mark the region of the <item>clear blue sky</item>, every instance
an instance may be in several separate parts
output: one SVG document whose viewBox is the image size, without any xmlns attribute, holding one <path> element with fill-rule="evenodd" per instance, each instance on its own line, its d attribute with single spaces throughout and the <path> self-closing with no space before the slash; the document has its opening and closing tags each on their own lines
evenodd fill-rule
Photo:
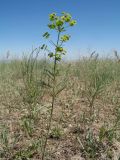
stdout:
<svg viewBox="0 0 120 160">
<path fill-rule="evenodd" d="M 64 11 L 71 13 L 73 17 L 77 20 L 77 25 L 71 30 L 70 28 L 69 32 L 72 36 L 71 40 L 66 45 L 66 47 L 69 52 L 69 56 L 72 58 L 80 56 L 83 53 L 88 50 L 96 50 L 102 53 L 105 51 L 106 53 L 113 49 L 120 51 L 120 0 L 0 0 L 0 55 L 4 55 L 7 50 L 10 50 L 12 53 L 20 55 L 24 51 L 31 50 L 32 46 L 36 46 L 40 45 L 45 42 L 42 38 L 42 34 L 47 30 L 48 16 L 49 13 L 54 12 L 60 13 Z"/>
</svg>

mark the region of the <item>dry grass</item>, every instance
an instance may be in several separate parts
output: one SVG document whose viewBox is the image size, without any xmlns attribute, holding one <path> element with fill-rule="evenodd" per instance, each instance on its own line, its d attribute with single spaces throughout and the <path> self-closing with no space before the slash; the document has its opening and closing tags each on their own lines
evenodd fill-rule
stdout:
<svg viewBox="0 0 120 160">
<path fill-rule="evenodd" d="M 116 160 L 120 160 L 120 133 L 119 135 L 120 127 L 120 63 L 114 60 L 108 59 L 99 59 L 93 56 L 90 58 L 85 58 L 73 63 L 69 64 L 65 62 L 59 65 L 62 74 L 57 79 L 63 79 L 67 77 L 66 83 L 66 87 L 57 98 L 55 102 L 55 109 L 53 115 L 52 127 L 48 139 L 47 151 L 45 157 L 46 160 L 73 160 L 77 159 L 96 160 L 107 160 L 111 159 Z M 36 61 L 35 66 L 32 72 L 32 79 L 29 83 L 27 78 L 28 74 L 25 72 L 23 77 L 23 68 L 20 61 L 14 60 L 8 63 L 2 62 L 0 64 L 0 122 L 0 160 L 40 160 L 48 124 L 51 101 L 49 94 L 49 91 L 41 82 L 47 78 L 44 73 L 44 67 L 42 66 L 50 67 L 51 63 L 46 63 L 43 61 Z M 25 60 L 24 58 L 22 65 L 24 65 Z"/>
</svg>

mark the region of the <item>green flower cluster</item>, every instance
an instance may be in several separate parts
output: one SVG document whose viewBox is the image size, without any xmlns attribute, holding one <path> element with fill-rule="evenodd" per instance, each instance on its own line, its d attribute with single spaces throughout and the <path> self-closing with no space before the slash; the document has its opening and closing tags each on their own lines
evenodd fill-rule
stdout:
<svg viewBox="0 0 120 160">
<path fill-rule="evenodd" d="M 62 55 L 65 55 L 66 53 L 66 51 L 62 46 L 64 42 L 69 41 L 70 37 L 71 36 L 66 34 L 62 35 L 61 34 L 61 33 L 66 31 L 66 28 L 74 26 L 76 23 L 76 22 L 69 13 L 64 12 L 63 11 L 61 16 L 57 16 L 56 13 L 53 13 L 49 15 L 49 17 L 50 23 L 48 25 L 49 29 L 56 30 L 58 35 L 58 38 L 56 43 L 55 43 L 52 41 L 50 41 L 52 45 L 53 44 L 55 47 L 55 52 L 50 52 L 52 51 L 46 50 L 49 52 L 48 55 L 50 58 L 54 58 L 56 62 L 57 61 L 60 61 L 62 59 Z M 47 39 L 50 38 L 50 34 L 47 32 L 43 34 L 43 37 Z M 46 46 L 42 46 L 42 49 L 46 49 L 47 48 Z"/>
<path fill-rule="evenodd" d="M 52 52 L 51 51 L 48 55 L 50 58 L 55 57 L 56 60 L 59 61 L 61 60 L 63 54 L 64 56 L 66 52 L 66 50 L 62 47 L 56 47 L 55 52 L 56 50 L 56 54 L 55 54 Z"/>
<path fill-rule="evenodd" d="M 61 41 L 65 42 L 69 40 L 70 38 L 70 36 L 68 35 L 65 35 L 61 36 Z"/>
<path fill-rule="evenodd" d="M 56 18 L 56 13 L 53 13 L 49 15 L 49 17 L 50 21 L 54 21 Z"/>
<path fill-rule="evenodd" d="M 53 23 L 48 24 L 48 27 L 51 29 L 58 29 L 58 27 L 63 27 L 64 24 L 67 23 L 70 25 L 68 26 L 74 26 L 76 23 L 76 21 L 72 19 L 71 15 L 69 13 L 63 12 L 62 11 L 62 16 L 57 16 L 56 13 L 53 13 L 49 15 L 49 20 Z"/>
</svg>

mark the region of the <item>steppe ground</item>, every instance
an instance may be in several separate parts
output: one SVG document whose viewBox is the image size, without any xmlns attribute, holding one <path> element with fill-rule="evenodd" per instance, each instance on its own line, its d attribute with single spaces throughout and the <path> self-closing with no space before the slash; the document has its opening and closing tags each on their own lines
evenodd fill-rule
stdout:
<svg viewBox="0 0 120 160">
<path fill-rule="evenodd" d="M 64 90 L 60 92 L 55 102 L 54 111 L 54 117 L 53 115 L 51 130 L 48 138 L 48 142 L 45 157 L 46 160 L 108 160 L 120 160 L 120 62 L 116 59 L 111 59 L 107 58 L 101 59 L 95 56 L 87 58 L 83 58 L 75 62 L 63 62 L 57 66 L 59 67 L 60 73 L 57 79 L 60 86 L 65 86 Z M 51 105 L 51 97 L 49 93 L 50 88 L 45 86 L 43 82 L 47 82 L 49 85 L 49 77 L 44 72 L 45 68 L 50 68 L 53 63 L 43 60 L 36 60 L 33 67 L 33 61 L 28 62 L 27 57 L 22 60 L 1 61 L 0 64 L 0 160 L 40 160 L 48 123 L 49 119 L 49 112 Z"/>
</svg>

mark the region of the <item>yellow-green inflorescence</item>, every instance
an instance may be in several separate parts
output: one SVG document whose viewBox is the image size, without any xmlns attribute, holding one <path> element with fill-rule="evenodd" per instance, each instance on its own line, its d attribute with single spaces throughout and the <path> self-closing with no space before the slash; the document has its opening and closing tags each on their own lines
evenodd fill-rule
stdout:
<svg viewBox="0 0 120 160">
<path fill-rule="evenodd" d="M 60 61 L 62 57 L 63 54 L 64 56 L 66 52 L 64 48 L 62 47 L 63 43 L 67 42 L 68 40 L 69 42 L 70 36 L 71 35 L 66 34 L 62 35 L 60 34 L 66 31 L 66 28 L 74 26 L 76 24 L 76 20 L 72 19 L 72 17 L 69 13 L 63 12 L 62 12 L 61 16 L 57 16 L 57 14 L 55 13 L 50 14 L 49 17 L 50 23 L 48 25 L 49 29 L 54 30 L 56 30 L 58 34 L 58 37 L 57 44 L 53 43 L 53 41 L 52 44 L 54 44 L 55 48 L 55 53 L 51 52 L 48 53 L 48 55 L 50 58 L 54 58 L 57 60 L 55 61 Z M 46 39 L 50 38 L 50 34 L 47 32 L 42 36 L 45 37 Z"/>
</svg>

